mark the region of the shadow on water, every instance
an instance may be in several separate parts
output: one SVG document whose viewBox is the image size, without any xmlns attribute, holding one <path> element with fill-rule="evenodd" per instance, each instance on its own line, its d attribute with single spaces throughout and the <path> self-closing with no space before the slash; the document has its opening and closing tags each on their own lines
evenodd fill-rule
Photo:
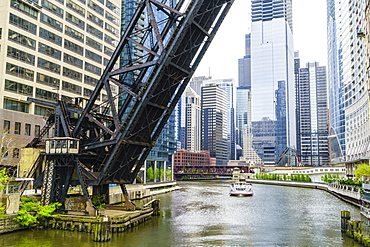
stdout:
<svg viewBox="0 0 370 247">
<path fill-rule="evenodd" d="M 199 182 L 178 182 L 182 189 L 169 193 L 156 196 L 161 200 L 161 215 L 123 233 L 113 234 L 111 241 L 104 243 L 92 242 L 92 234 L 55 230 L 32 230 L 0 235 L 0 246 L 36 246 L 49 247 L 77 246 L 81 247 L 90 246 L 96 247 L 135 246 L 231 246 L 361 246 L 340 232 L 340 211 L 349 210 L 354 219 L 359 219 L 359 209 L 342 201 L 326 192 L 318 190 L 257 184 L 253 185 L 255 193 L 253 197 L 232 197 L 228 196 L 229 186 L 229 181 L 201 181 Z"/>
</svg>

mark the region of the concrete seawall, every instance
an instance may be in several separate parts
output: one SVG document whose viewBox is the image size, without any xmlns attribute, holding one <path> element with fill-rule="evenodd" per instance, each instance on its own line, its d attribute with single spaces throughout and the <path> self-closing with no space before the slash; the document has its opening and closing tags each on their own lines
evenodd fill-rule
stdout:
<svg viewBox="0 0 370 247">
<path fill-rule="evenodd" d="M 318 189 L 326 191 L 348 203 L 352 204 L 359 207 L 362 205 L 361 199 L 361 195 L 359 190 L 354 189 L 350 189 L 350 187 L 327 184 L 321 183 L 301 182 L 289 181 L 269 180 L 247 179 L 245 180 L 251 183 L 258 184 L 256 183 L 262 184 L 282 186 L 298 187 L 305 188 Z"/>
</svg>

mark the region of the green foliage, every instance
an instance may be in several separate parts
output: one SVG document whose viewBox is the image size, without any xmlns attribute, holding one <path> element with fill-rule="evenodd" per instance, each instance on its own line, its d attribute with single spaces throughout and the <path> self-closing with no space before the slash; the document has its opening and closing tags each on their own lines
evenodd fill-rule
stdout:
<svg viewBox="0 0 370 247">
<path fill-rule="evenodd" d="M 146 176 L 147 180 L 153 180 L 154 178 L 154 173 L 152 165 L 151 167 L 147 168 L 146 172 Z"/>
<path fill-rule="evenodd" d="M 104 195 L 97 195 L 92 197 L 92 201 L 93 205 L 97 208 L 104 208 L 105 206 L 104 199 Z"/>
<path fill-rule="evenodd" d="M 43 206 L 39 203 L 37 201 L 36 203 L 34 198 L 28 198 L 26 199 L 22 198 L 22 209 L 16 214 L 20 215 L 14 219 L 16 222 L 22 226 L 28 226 L 36 223 L 40 220 L 44 220 L 49 217 L 51 217 L 53 212 L 59 207 L 63 204 L 59 203 L 54 203 L 47 205 Z"/>
<path fill-rule="evenodd" d="M 0 215 L 5 215 L 6 211 L 6 205 L 4 203 L 0 203 Z"/>
<path fill-rule="evenodd" d="M 170 181 L 172 178 L 172 170 L 171 169 L 167 169 L 166 172 L 166 181 Z"/>
<path fill-rule="evenodd" d="M 309 182 L 311 181 L 311 177 L 310 179 L 309 175 L 299 174 L 286 175 L 286 174 L 281 175 L 277 174 L 259 173 L 260 174 L 255 174 L 255 178 L 259 179 L 272 180 L 296 181 L 300 181 Z"/>
<path fill-rule="evenodd" d="M 53 203 L 48 205 L 42 206 L 40 205 L 38 206 L 37 215 L 36 215 L 38 219 L 44 220 L 49 217 L 51 217 L 53 212 L 59 207 L 63 204 L 60 203 Z"/>
<path fill-rule="evenodd" d="M 0 191 L 3 191 L 4 187 L 5 188 L 8 178 L 9 178 L 7 174 L 6 173 L 6 169 L 2 169 L 1 171 L 0 169 Z"/>
<path fill-rule="evenodd" d="M 354 172 L 354 176 L 355 174 L 356 179 L 361 179 L 363 175 L 364 176 L 370 176 L 370 166 L 365 164 L 359 164 L 358 166 L 357 164 L 357 168 Z"/>
<path fill-rule="evenodd" d="M 28 226 L 37 222 L 37 217 L 28 213 L 27 211 L 23 209 L 16 213 L 19 215 L 19 216 L 14 219 L 19 225 L 24 226 Z"/>
</svg>

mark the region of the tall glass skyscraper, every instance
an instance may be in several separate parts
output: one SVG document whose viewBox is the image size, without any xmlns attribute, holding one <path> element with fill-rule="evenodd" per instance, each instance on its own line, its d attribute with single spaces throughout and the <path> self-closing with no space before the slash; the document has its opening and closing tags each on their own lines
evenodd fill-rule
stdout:
<svg viewBox="0 0 370 247">
<path fill-rule="evenodd" d="M 350 1 L 328 0 L 328 24 L 329 30 L 328 41 L 329 73 L 330 117 L 330 136 L 331 144 L 337 143 L 335 151 L 331 147 L 332 155 L 332 162 L 337 162 L 345 154 L 346 164 L 355 164 L 363 159 L 367 160 L 370 155 L 369 101 L 367 78 L 367 65 L 365 29 L 365 1 L 358 0 Z"/>
<path fill-rule="evenodd" d="M 268 144 L 276 147 L 275 154 L 275 161 L 286 147 L 296 147 L 295 92 L 294 69 L 294 57 L 292 27 L 292 4 L 291 0 L 252 0 L 251 49 L 251 80 L 252 102 L 252 120 L 254 126 L 261 126 L 256 122 L 268 119 L 276 127 L 269 130 L 258 128 L 262 131 L 268 131 L 272 133 L 259 133 L 253 130 L 254 136 L 271 136 L 272 140 L 265 140 Z M 275 138 L 279 138 L 280 143 L 275 143 Z M 271 155 L 269 155 L 269 162 L 271 162 Z M 269 152 L 271 152 L 271 146 L 269 146 Z M 260 150 L 266 149 L 261 146 Z"/>
<path fill-rule="evenodd" d="M 343 89 L 343 80 L 341 80 L 340 72 L 342 69 L 342 64 L 339 59 L 342 52 L 338 42 L 337 31 L 337 24 L 338 14 L 336 10 L 337 8 L 334 0 L 327 0 L 327 22 L 328 40 L 327 44 L 328 50 L 328 91 L 330 115 L 330 128 L 329 133 L 330 159 L 332 164 L 345 160 L 345 123 Z"/>
<path fill-rule="evenodd" d="M 299 99 L 299 113 L 298 123 L 300 138 L 299 137 L 300 142 L 298 143 L 300 152 L 298 154 L 301 161 L 305 166 L 321 166 L 329 164 L 328 145 L 328 115 L 327 92 L 326 67 L 321 66 L 317 62 L 313 63 L 308 63 L 306 68 L 299 68 L 299 75 L 298 89 Z"/>
</svg>

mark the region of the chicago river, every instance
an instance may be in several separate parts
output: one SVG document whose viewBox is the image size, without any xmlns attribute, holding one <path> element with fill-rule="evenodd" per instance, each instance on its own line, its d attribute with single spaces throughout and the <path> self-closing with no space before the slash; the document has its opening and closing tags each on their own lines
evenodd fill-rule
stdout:
<svg viewBox="0 0 370 247">
<path fill-rule="evenodd" d="M 103 243 L 93 242 L 91 234 L 58 230 L 35 230 L 23 231 L 2 235 L 0 239 L 0 246 L 41 246 L 45 247 L 60 246 L 105 246 L 109 247 L 120 246 L 130 247 L 135 246 L 156 246 L 160 247 L 171 246 L 337 246 L 361 246 L 340 232 L 340 212 L 344 210 L 350 211 L 353 219 L 359 219 L 359 208 L 344 202 L 325 191 L 303 188 L 257 184 L 253 185 L 255 193 L 253 197 L 230 197 L 228 193 L 230 181 L 200 181 L 196 182 L 179 182 L 178 184 L 182 189 L 156 196 L 161 202 L 161 214 L 138 226 L 123 233 L 112 234 L 111 241 Z"/>
</svg>

